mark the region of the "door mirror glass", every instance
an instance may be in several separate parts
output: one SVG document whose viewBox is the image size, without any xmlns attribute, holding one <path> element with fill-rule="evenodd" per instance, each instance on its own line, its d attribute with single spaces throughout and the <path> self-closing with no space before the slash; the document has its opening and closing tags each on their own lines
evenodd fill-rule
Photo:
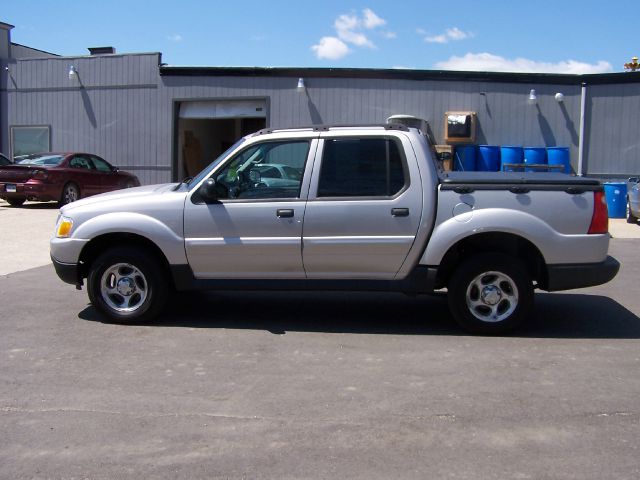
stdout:
<svg viewBox="0 0 640 480">
<path fill-rule="evenodd" d="M 209 178 L 202 184 L 198 191 L 200 198 L 206 203 L 215 203 L 218 199 L 218 193 L 217 188 L 218 186 L 213 178 Z"/>
</svg>

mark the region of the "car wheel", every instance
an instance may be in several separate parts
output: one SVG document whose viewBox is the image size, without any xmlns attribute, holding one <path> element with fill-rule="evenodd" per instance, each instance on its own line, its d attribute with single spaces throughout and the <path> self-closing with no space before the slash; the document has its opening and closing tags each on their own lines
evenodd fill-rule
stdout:
<svg viewBox="0 0 640 480">
<path fill-rule="evenodd" d="M 127 182 L 125 184 L 124 188 L 132 188 L 136 186 L 135 182 L 132 180 L 127 180 Z"/>
<path fill-rule="evenodd" d="M 125 247 L 117 247 L 108 250 L 97 258 L 92 264 L 88 276 L 88 294 L 92 304 L 110 320 L 119 323 L 145 322 L 153 319 L 163 310 L 168 294 L 168 285 L 165 273 L 158 263 L 157 259 L 141 249 Z"/>
<path fill-rule="evenodd" d="M 26 200 L 26 198 L 8 198 L 7 201 L 11 206 L 16 207 L 23 205 Z"/>
<path fill-rule="evenodd" d="M 638 219 L 637 217 L 633 215 L 632 210 L 631 212 L 630 202 L 631 201 L 627 200 L 627 206 L 626 217 L 627 223 L 633 224 L 637 224 Z"/>
<path fill-rule="evenodd" d="M 486 253 L 471 257 L 463 262 L 453 274 L 448 285 L 448 300 L 450 311 L 459 325 L 465 330 L 473 333 L 492 334 L 501 334 L 514 329 L 524 321 L 530 313 L 533 303 L 533 285 L 530 275 L 520 260 L 503 254 Z"/>
<path fill-rule="evenodd" d="M 80 189 L 76 184 L 72 183 L 68 183 L 64 186 L 61 197 L 60 202 L 59 202 L 61 206 L 71 203 L 80 199 Z"/>
</svg>

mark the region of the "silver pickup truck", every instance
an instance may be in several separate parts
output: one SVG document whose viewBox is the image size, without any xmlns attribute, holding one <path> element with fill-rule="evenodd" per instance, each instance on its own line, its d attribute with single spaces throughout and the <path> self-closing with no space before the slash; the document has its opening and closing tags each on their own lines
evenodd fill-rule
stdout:
<svg viewBox="0 0 640 480">
<path fill-rule="evenodd" d="M 394 125 L 261 130 L 240 140 L 196 177 L 181 183 L 141 187 L 100 195 L 66 205 L 61 210 L 51 244 L 51 256 L 60 279 L 81 287 L 86 277 L 90 302 L 113 322 L 138 322 L 150 320 L 162 312 L 169 292 L 198 289 L 309 290 L 347 290 L 394 291 L 420 295 L 446 289 L 452 315 L 465 330 L 484 333 L 502 333 L 520 324 L 532 310 L 534 288 L 555 291 L 598 285 L 613 279 L 620 266 L 607 252 L 609 243 L 607 209 L 599 181 L 556 173 L 441 172 L 425 136 L 419 130 Z"/>
</svg>

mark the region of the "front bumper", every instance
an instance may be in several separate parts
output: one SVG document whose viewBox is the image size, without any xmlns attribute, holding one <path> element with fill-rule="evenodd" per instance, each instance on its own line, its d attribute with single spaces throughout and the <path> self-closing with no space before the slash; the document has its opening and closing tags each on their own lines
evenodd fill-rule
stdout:
<svg viewBox="0 0 640 480">
<path fill-rule="evenodd" d="M 80 274 L 80 269 L 78 263 L 64 263 L 57 260 L 52 256 L 51 259 L 54 266 L 56 272 L 59 278 L 66 283 L 74 285 L 82 285 L 82 278 Z"/>
<path fill-rule="evenodd" d="M 608 256 L 603 262 L 596 263 L 580 264 L 547 265 L 547 279 L 546 283 L 540 285 L 540 288 L 547 291 L 558 291 L 589 287 L 603 284 L 608 282 L 614 278 L 618 272 L 621 264 L 613 257 Z"/>
</svg>

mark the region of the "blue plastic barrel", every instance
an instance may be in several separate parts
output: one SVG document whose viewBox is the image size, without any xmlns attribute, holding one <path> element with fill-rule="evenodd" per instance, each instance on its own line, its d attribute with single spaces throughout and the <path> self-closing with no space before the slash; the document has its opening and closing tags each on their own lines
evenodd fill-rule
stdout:
<svg viewBox="0 0 640 480">
<path fill-rule="evenodd" d="M 534 164 L 538 165 L 543 164 L 547 164 L 546 148 L 542 147 L 524 147 L 524 164 Z M 525 168 L 525 171 L 545 171 L 539 169 L 531 168 Z"/>
<path fill-rule="evenodd" d="M 522 146 L 501 146 L 500 150 L 501 160 L 501 170 L 506 171 L 519 171 L 520 169 L 516 167 L 504 166 L 507 164 L 522 164 L 524 156 L 524 151 Z"/>
<path fill-rule="evenodd" d="M 481 145 L 478 147 L 477 168 L 480 171 L 500 171 L 500 147 L 491 145 Z"/>
<path fill-rule="evenodd" d="M 609 218 L 626 218 L 626 203 L 627 187 L 626 183 L 618 183 L 613 182 L 604 184 L 604 189 L 607 205 Z"/>
<path fill-rule="evenodd" d="M 566 173 L 571 173 L 570 152 L 568 147 L 547 147 L 547 159 L 549 165 L 560 165 L 564 166 L 564 170 L 557 170 Z M 556 171 L 555 169 L 551 171 Z"/>
<path fill-rule="evenodd" d="M 454 163 L 454 170 L 463 171 L 476 171 L 476 149 L 475 145 L 465 145 L 461 146 L 455 146 Z"/>
</svg>

